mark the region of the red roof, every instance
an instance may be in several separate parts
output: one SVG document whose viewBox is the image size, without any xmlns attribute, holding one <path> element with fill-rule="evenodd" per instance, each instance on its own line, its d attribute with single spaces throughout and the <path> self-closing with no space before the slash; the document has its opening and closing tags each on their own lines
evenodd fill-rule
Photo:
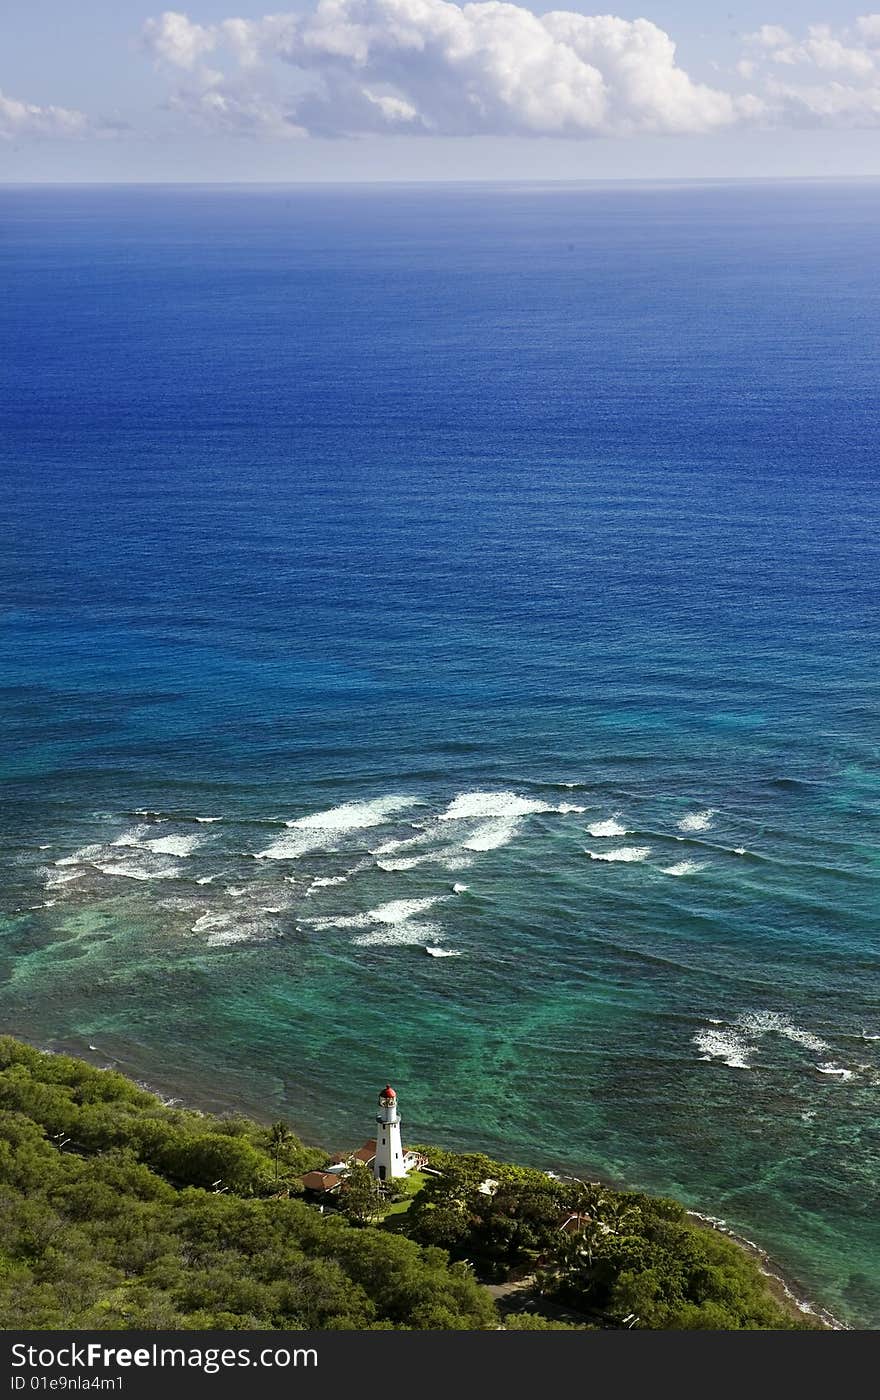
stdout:
<svg viewBox="0 0 880 1400">
<path fill-rule="evenodd" d="M 350 1160 L 357 1160 L 368 1164 L 373 1161 L 376 1151 L 376 1139 L 370 1139 L 365 1142 L 362 1147 L 351 1154 Z"/>
<path fill-rule="evenodd" d="M 396 1098 L 396 1092 L 389 1084 L 380 1092 L 380 1097 L 393 1099 Z"/>
<path fill-rule="evenodd" d="M 341 1175 L 314 1170 L 304 1174 L 300 1178 L 303 1185 L 307 1190 L 328 1192 L 338 1189 L 341 1184 Z"/>
</svg>

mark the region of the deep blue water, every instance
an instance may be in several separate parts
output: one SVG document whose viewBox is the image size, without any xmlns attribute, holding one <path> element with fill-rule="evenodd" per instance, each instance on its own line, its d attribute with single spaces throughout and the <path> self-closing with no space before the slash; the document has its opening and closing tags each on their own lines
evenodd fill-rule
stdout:
<svg viewBox="0 0 880 1400">
<path fill-rule="evenodd" d="M 855 1325 L 880 1325 L 880 937 L 878 933 L 878 399 L 880 186 L 732 185 L 671 187 L 358 189 L 9 189 L 0 191 L 3 776 L 0 1025 L 42 1043 L 72 1048 L 192 1100 L 285 1116 L 311 1139 L 339 1146 L 366 1136 L 379 1082 L 398 1085 L 409 1134 L 673 1193 L 760 1241 L 813 1297 Z"/>
</svg>

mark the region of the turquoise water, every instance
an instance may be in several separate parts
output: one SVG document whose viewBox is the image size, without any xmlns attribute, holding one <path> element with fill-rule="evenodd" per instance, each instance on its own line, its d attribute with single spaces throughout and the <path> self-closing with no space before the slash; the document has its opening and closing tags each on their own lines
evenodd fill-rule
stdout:
<svg viewBox="0 0 880 1400">
<path fill-rule="evenodd" d="M 3 862 L 0 1021 L 5 1029 L 109 1063 L 194 1102 L 285 1116 L 310 1139 L 341 1147 L 367 1136 L 380 1083 L 396 1084 L 408 1134 L 672 1193 L 758 1240 L 814 1298 L 854 1325 L 880 1325 L 877 638 L 877 188 L 722 185 L 667 188 L 360 190 L 9 190 L 0 193 L 2 358 Z"/>
</svg>

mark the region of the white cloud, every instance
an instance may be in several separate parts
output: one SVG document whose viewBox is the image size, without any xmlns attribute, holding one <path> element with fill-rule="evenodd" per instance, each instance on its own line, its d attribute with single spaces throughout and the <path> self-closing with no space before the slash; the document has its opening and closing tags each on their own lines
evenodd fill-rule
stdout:
<svg viewBox="0 0 880 1400">
<path fill-rule="evenodd" d="M 866 76 L 873 72 L 875 66 L 873 56 L 863 47 L 849 46 L 833 35 L 829 25 L 810 25 L 805 40 L 773 51 L 773 59 L 778 63 L 789 65 L 803 64 L 812 65 L 824 71 L 845 71 L 857 76 Z"/>
<path fill-rule="evenodd" d="M 774 48 L 791 42 L 791 37 L 787 30 L 778 25 L 764 24 L 757 31 L 746 36 L 746 42 L 758 45 L 765 48 Z"/>
<path fill-rule="evenodd" d="M 802 37 L 795 37 L 777 26 L 766 25 L 748 38 L 752 46 L 738 66 L 738 71 L 761 89 L 765 104 L 763 121 L 779 126 L 880 127 L 880 13 L 858 17 L 853 26 L 834 29 L 828 24 L 810 24 Z"/>
<path fill-rule="evenodd" d="M 142 31 L 142 41 L 144 46 L 155 58 L 173 66 L 188 70 L 194 69 L 200 58 L 217 46 L 219 36 L 216 29 L 191 22 L 187 16 L 178 12 L 166 11 L 159 18 L 147 20 Z"/>
<path fill-rule="evenodd" d="M 52 105 L 41 106 L 7 96 L 0 90 L 0 140 L 40 137 L 47 138 L 66 138 L 84 136 L 89 128 L 89 120 L 83 112 Z"/>
<path fill-rule="evenodd" d="M 780 121 L 792 126 L 820 126 L 850 129 L 880 126 L 880 85 L 856 86 L 835 81 L 827 84 L 791 85 L 776 82 L 769 85 L 770 96 L 778 112 Z"/>
<path fill-rule="evenodd" d="M 445 0 L 321 0 L 308 15 L 276 14 L 257 20 L 230 18 L 213 27 L 195 24 L 185 15 L 169 11 L 145 25 L 142 42 L 161 64 L 192 76 L 173 101 L 228 128 L 231 114 L 258 100 L 241 96 L 246 86 L 255 95 L 267 81 L 268 66 L 285 64 L 291 77 L 291 94 L 262 129 L 276 123 L 325 135 L 407 130 L 449 135 L 494 134 L 583 136 L 707 132 L 753 116 L 762 108 L 758 97 L 741 98 L 694 80 L 677 64 L 674 41 L 650 21 L 556 11 L 538 15 L 521 5 L 494 0 L 458 5 Z M 199 65 L 208 53 L 212 62 L 238 65 L 235 77 Z"/>
<path fill-rule="evenodd" d="M 880 14 L 873 14 L 860 17 L 856 21 L 856 27 L 863 41 L 869 46 L 875 46 L 880 45 Z"/>
</svg>

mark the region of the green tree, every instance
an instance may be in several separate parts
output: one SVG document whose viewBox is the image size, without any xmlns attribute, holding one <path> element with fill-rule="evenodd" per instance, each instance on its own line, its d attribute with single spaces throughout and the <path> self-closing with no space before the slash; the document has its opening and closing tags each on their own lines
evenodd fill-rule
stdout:
<svg viewBox="0 0 880 1400">
<path fill-rule="evenodd" d="M 270 1132 L 270 1141 L 273 1149 L 275 1170 L 275 1181 L 277 1184 L 279 1173 L 279 1158 L 281 1151 L 291 1136 L 290 1130 L 284 1122 L 279 1120 L 272 1124 Z"/>
<path fill-rule="evenodd" d="M 379 1218 L 381 1214 L 381 1199 L 378 1185 L 370 1168 L 365 1164 L 355 1160 L 347 1170 L 340 1194 L 341 1209 L 347 1218 L 360 1224 L 365 1224 Z"/>
</svg>

